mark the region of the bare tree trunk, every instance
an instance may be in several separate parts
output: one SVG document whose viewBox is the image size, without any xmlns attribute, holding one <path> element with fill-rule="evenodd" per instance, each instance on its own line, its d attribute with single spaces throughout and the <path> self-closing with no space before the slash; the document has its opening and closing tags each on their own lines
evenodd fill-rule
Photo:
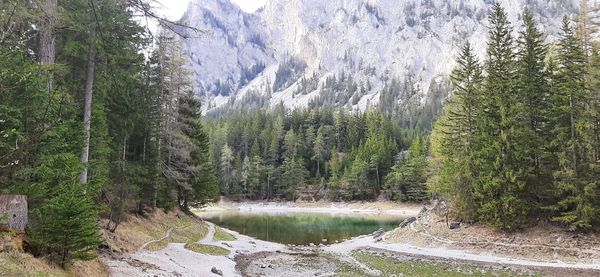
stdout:
<svg viewBox="0 0 600 277">
<path fill-rule="evenodd" d="M 90 141 L 91 119 L 92 100 L 93 92 L 94 79 L 95 75 L 94 72 L 95 68 L 96 56 L 97 49 L 94 41 L 91 41 L 89 47 L 87 65 L 87 71 L 85 89 L 84 112 L 84 147 L 81 156 L 81 162 L 84 166 L 80 176 L 80 183 L 85 184 L 88 182 L 88 165 L 89 157 Z M 95 33 L 96 32 L 92 31 L 91 36 L 92 40 L 95 36 Z"/>
<path fill-rule="evenodd" d="M 57 9 L 57 0 L 44 0 L 42 7 L 42 11 L 39 41 L 39 61 L 41 65 L 51 65 L 55 63 L 55 29 Z M 48 91 L 53 90 L 53 78 L 52 73 L 48 76 L 47 87 Z"/>
<path fill-rule="evenodd" d="M 39 57 L 40 63 L 45 65 L 49 64 L 53 64 L 55 60 L 55 38 L 54 27 L 56 22 L 57 4 L 57 0 L 44 0 L 44 3 L 42 5 L 42 11 L 40 31 L 39 44 Z"/>
<path fill-rule="evenodd" d="M 577 165 L 577 147 L 575 140 L 576 134 L 575 129 L 574 108 L 573 100 L 573 96 L 569 96 L 570 108 L 570 128 L 571 132 L 572 148 L 572 168 L 574 171 L 575 176 L 579 175 L 578 174 Z"/>
</svg>

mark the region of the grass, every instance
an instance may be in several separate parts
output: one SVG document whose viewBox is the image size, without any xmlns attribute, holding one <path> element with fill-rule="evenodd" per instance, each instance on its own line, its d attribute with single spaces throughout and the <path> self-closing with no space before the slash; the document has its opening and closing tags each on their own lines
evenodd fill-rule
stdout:
<svg viewBox="0 0 600 277">
<path fill-rule="evenodd" d="M 210 255 L 215 256 L 224 256 L 229 255 L 230 251 L 227 249 L 217 246 L 203 244 L 193 243 L 186 243 L 185 248 L 198 253 Z"/>
<path fill-rule="evenodd" d="M 381 256 L 373 253 L 361 251 L 355 251 L 352 255 L 354 258 L 372 268 L 381 271 L 384 276 L 396 275 L 401 276 L 439 276 L 452 277 L 475 276 L 487 277 L 488 276 L 515 276 L 518 275 L 507 271 L 496 271 L 469 266 L 439 262 L 417 261 L 412 260 L 406 261 L 399 261 L 393 258 Z M 340 276 L 356 276 L 349 272 L 345 272 Z"/>
<path fill-rule="evenodd" d="M 204 224 L 200 223 L 190 220 L 181 220 L 181 223 L 170 228 L 172 229 L 171 236 L 165 239 L 158 241 L 152 243 L 146 246 L 146 249 L 153 251 L 157 251 L 166 248 L 169 243 L 194 243 L 200 240 L 205 237 L 208 232 L 208 227 Z M 161 235 L 164 236 L 164 233 Z"/>
<path fill-rule="evenodd" d="M 214 227 L 216 228 L 215 230 L 214 239 L 218 241 L 235 241 L 236 239 L 234 236 L 229 233 L 225 231 L 222 228 L 218 227 Z"/>
</svg>

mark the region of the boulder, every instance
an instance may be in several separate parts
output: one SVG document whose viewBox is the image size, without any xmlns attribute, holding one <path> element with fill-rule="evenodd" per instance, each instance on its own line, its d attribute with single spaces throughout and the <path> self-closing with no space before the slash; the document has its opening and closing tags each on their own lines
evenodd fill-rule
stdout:
<svg viewBox="0 0 600 277">
<path fill-rule="evenodd" d="M 449 224 L 449 228 L 452 230 L 460 228 L 460 222 L 452 222 Z"/>
<path fill-rule="evenodd" d="M 217 274 L 215 275 L 223 276 L 223 272 L 215 267 L 212 267 L 211 270 L 212 273 Z"/>
<path fill-rule="evenodd" d="M 414 217 L 408 217 L 410 218 L 406 218 L 402 223 L 400 223 L 399 227 L 402 228 L 404 228 L 410 224 L 416 221 L 416 218 Z"/>
</svg>

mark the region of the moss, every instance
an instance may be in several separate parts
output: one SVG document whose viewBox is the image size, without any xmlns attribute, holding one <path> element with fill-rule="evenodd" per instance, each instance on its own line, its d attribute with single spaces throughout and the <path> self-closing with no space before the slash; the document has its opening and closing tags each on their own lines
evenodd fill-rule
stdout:
<svg viewBox="0 0 600 277">
<path fill-rule="evenodd" d="M 216 227 L 214 237 L 215 240 L 222 241 L 235 241 L 236 239 L 234 236 L 229 233 L 225 231 L 221 228 L 220 227 Z"/>
<path fill-rule="evenodd" d="M 217 246 L 203 244 L 193 243 L 186 243 L 185 248 L 198 253 L 210 255 L 215 256 L 224 256 L 229 255 L 230 251 L 227 249 Z"/>
</svg>

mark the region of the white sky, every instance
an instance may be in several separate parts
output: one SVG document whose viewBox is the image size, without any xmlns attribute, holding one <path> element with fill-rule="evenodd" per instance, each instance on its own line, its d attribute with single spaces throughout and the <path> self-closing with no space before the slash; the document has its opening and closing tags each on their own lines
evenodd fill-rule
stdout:
<svg viewBox="0 0 600 277">
<path fill-rule="evenodd" d="M 157 7 L 157 11 L 161 14 L 168 17 L 170 19 L 175 20 L 182 16 L 190 1 L 188 0 L 157 0 L 163 7 Z M 267 0 L 230 0 L 239 6 L 243 10 L 250 13 L 255 11 L 259 8 L 265 5 Z"/>
<path fill-rule="evenodd" d="M 160 4 L 155 7 L 155 11 L 158 15 L 163 16 L 170 20 L 176 21 L 181 17 L 187 8 L 190 0 L 156 0 Z M 231 1 L 239 6 L 243 10 L 247 12 L 251 13 L 262 7 L 266 4 L 267 0 L 229 0 Z M 152 31 L 155 31 L 157 28 L 157 22 L 148 22 Z"/>
</svg>

